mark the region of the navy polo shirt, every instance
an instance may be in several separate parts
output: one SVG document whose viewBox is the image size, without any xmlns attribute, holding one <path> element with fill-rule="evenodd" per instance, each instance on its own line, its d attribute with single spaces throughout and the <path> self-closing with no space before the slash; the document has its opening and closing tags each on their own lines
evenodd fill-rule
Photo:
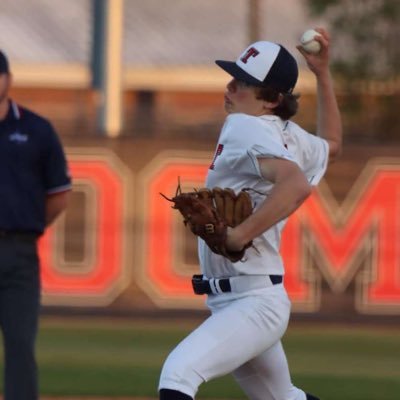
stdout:
<svg viewBox="0 0 400 400">
<path fill-rule="evenodd" d="M 71 189 L 71 182 L 63 149 L 60 141 L 51 124 L 44 118 L 18 105 L 11 101 L 8 114 L 5 119 L 0 121 L 0 231 L 24 232 L 41 234 L 45 228 L 45 211 L 46 197 L 52 194 L 65 191 Z"/>
</svg>

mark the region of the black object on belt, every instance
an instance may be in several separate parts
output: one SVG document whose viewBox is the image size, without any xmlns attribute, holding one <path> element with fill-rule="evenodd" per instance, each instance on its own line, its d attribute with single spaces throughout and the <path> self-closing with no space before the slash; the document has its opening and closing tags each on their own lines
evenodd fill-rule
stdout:
<svg viewBox="0 0 400 400">
<path fill-rule="evenodd" d="M 210 281 L 206 280 L 203 280 L 203 275 L 193 275 L 192 280 L 192 286 L 195 294 L 201 295 L 204 294 L 209 294 L 213 293 L 210 285 Z M 218 279 L 218 283 L 219 287 L 222 292 L 231 292 L 231 287 L 230 283 L 229 278 L 221 278 L 223 279 Z M 283 282 L 283 275 L 268 275 L 270 280 L 273 285 L 279 284 Z"/>
<path fill-rule="evenodd" d="M 32 241 L 36 240 L 39 236 L 38 234 L 33 232 L 15 231 L 0 230 L 0 239 L 5 238 L 20 240 L 25 241 Z"/>
</svg>

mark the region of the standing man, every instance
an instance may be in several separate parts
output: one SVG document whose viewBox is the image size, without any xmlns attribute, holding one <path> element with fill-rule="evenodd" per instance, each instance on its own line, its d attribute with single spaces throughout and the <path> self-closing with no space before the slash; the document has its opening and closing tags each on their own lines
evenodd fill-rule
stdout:
<svg viewBox="0 0 400 400">
<path fill-rule="evenodd" d="M 196 294 L 208 294 L 207 303 L 212 315 L 179 344 L 169 355 L 162 369 L 159 386 L 160 400 L 192 400 L 202 383 L 223 375 L 231 373 L 250 400 L 319 400 L 315 396 L 306 393 L 292 384 L 287 362 L 281 341 L 288 324 L 291 306 L 284 285 L 284 265 L 279 252 L 281 232 L 286 220 L 310 194 L 312 186 L 317 184 L 325 173 L 328 162 L 335 159 L 341 151 L 342 135 L 341 121 L 329 68 L 329 36 L 325 30 L 318 28 L 321 51 L 313 56 L 299 49 L 317 80 L 318 112 L 317 136 L 308 133 L 289 119 L 296 114 L 298 97 L 292 93 L 298 78 L 297 63 L 291 54 L 281 45 L 265 41 L 256 42 L 248 47 L 236 61 L 215 61 L 219 66 L 232 76 L 225 93 L 225 108 L 228 114 L 217 144 L 217 149 L 206 180 L 206 187 L 231 188 L 237 193 L 244 188 L 251 188 L 252 203 L 256 205 L 253 213 L 239 225 L 228 230 L 226 245 L 229 251 L 240 252 L 252 241 L 253 246 L 248 248 L 240 261 L 234 262 L 212 251 L 203 240 L 199 239 L 199 258 L 203 279 L 194 278 L 193 283 Z"/>
<path fill-rule="evenodd" d="M 50 123 L 40 116 L 16 104 L 9 96 L 11 77 L 8 61 L 4 53 L 0 51 L 0 325 L 3 337 L 5 360 L 5 371 L 4 400 L 38 400 L 38 381 L 35 357 L 35 341 L 37 332 L 40 301 L 40 273 L 37 249 L 37 240 L 44 231 L 66 207 L 68 192 L 71 188 L 71 180 L 68 174 L 66 160 L 60 141 Z"/>
</svg>

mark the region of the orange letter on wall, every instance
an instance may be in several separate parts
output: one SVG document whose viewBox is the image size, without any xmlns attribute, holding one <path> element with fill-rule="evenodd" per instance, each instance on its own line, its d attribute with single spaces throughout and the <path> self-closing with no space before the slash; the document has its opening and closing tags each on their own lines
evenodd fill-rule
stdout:
<svg viewBox="0 0 400 400">
<path fill-rule="evenodd" d="M 49 228 L 41 239 L 39 244 L 43 293 L 49 304 L 105 305 L 130 282 L 126 278 L 124 259 L 124 243 L 126 239 L 124 229 L 125 192 L 123 175 L 111 165 L 109 157 L 103 155 L 95 156 L 80 157 L 71 155 L 69 159 L 70 172 L 73 178 L 73 183 L 88 187 L 95 195 L 92 203 L 89 207 L 93 217 L 85 228 L 85 241 L 91 242 L 94 247 L 91 252 L 93 256 L 88 258 L 83 268 L 59 268 L 57 264 L 59 253 L 55 244 L 55 237 L 56 233 L 53 227 Z"/>
</svg>

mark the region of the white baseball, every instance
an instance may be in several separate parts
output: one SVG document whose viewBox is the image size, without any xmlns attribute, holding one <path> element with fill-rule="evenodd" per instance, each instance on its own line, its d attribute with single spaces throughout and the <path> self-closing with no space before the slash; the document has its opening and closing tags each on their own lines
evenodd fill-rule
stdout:
<svg viewBox="0 0 400 400">
<path fill-rule="evenodd" d="M 303 49 L 308 53 L 313 54 L 317 54 L 321 50 L 321 46 L 319 42 L 313 38 L 317 36 L 322 36 L 318 32 L 313 29 L 308 29 L 310 30 L 305 31 L 302 36 L 300 40 L 300 43 Z"/>
</svg>

